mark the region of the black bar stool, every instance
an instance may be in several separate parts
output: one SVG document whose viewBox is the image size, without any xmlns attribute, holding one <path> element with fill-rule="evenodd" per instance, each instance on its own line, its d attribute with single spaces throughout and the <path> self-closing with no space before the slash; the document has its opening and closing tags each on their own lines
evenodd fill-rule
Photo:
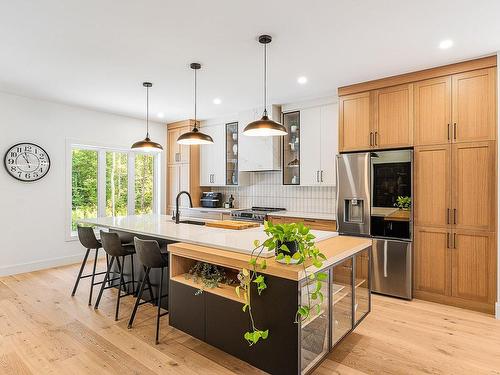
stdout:
<svg viewBox="0 0 500 375">
<path fill-rule="evenodd" d="M 169 297 L 167 293 L 165 296 L 162 295 L 162 287 L 164 276 L 164 269 L 168 267 L 168 252 L 162 252 L 162 251 L 157 241 L 153 240 L 142 240 L 136 237 L 134 239 L 135 246 L 139 260 L 143 265 L 145 274 L 141 283 L 132 314 L 129 321 L 128 328 L 131 328 L 139 305 L 150 302 L 152 301 L 141 301 L 145 286 L 147 282 L 151 288 L 149 281 L 149 273 L 152 268 L 161 269 L 161 274 L 157 301 L 157 308 L 156 336 L 155 343 L 159 344 L 159 331 L 160 317 L 168 314 L 168 309 L 165 313 L 161 313 L 161 302 L 163 297 Z"/>
<path fill-rule="evenodd" d="M 130 244 L 122 244 L 118 233 L 108 232 L 100 231 L 100 232 L 101 240 L 103 248 L 109 256 L 110 258 L 105 277 L 102 284 L 98 297 L 95 304 L 94 309 L 98 309 L 98 308 L 104 289 L 112 288 L 114 286 L 110 282 L 114 280 L 119 279 L 118 293 L 117 298 L 115 316 L 115 321 L 118 320 L 120 300 L 123 297 L 130 295 L 135 295 L 134 263 L 133 256 L 135 253 L 134 245 Z M 131 280 L 125 282 L 123 275 L 124 275 L 125 258 L 130 255 L 131 273 Z M 111 279 L 110 281 L 110 274 L 112 272 L 112 267 L 115 259 L 117 263 L 119 274 L 120 272 L 119 278 Z M 128 292 L 128 284 L 132 284 L 132 292 Z M 122 288 L 125 288 L 125 294 L 122 294 Z M 120 262 L 120 258 L 122 258 L 122 262 Z M 108 282 L 108 286 L 104 285 Z"/>
<path fill-rule="evenodd" d="M 88 305 L 91 305 L 92 301 L 93 289 L 94 286 L 103 283 L 102 281 L 98 282 L 95 282 L 95 276 L 104 274 L 107 272 L 100 272 L 96 273 L 96 267 L 98 258 L 98 254 L 99 250 L 102 246 L 101 242 L 96 238 L 94 231 L 92 227 L 78 225 L 77 227 L 78 237 L 81 244 L 87 249 L 80 268 L 71 296 L 75 295 L 80 281 L 81 279 L 91 277 L 90 290 L 89 296 Z M 95 250 L 95 254 L 92 273 L 86 275 L 82 275 L 89 255 L 91 250 Z M 108 261 L 108 257 L 106 253 L 107 263 Z"/>
</svg>

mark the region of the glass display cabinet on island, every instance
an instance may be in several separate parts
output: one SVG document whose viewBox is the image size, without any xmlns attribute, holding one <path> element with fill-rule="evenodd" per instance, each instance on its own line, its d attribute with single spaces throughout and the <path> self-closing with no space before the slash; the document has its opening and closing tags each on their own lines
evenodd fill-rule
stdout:
<svg viewBox="0 0 500 375">
<path fill-rule="evenodd" d="M 283 143 L 283 185 L 300 185 L 300 111 L 293 111 L 295 112 L 283 113 L 283 124 L 287 130 L 288 134 L 284 136 Z"/>
<path fill-rule="evenodd" d="M 238 122 L 235 122 L 226 124 L 226 185 L 238 185 Z"/>
</svg>

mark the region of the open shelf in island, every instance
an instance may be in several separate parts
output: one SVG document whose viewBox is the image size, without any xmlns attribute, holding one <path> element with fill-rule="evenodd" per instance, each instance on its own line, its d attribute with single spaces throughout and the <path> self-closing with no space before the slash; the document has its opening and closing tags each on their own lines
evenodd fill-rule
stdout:
<svg viewBox="0 0 500 375">
<path fill-rule="evenodd" d="M 182 274 L 171 277 L 171 281 L 175 281 L 199 290 L 202 289 L 202 293 L 209 293 L 217 295 L 221 297 L 230 299 L 237 302 L 244 303 L 243 298 L 238 297 L 235 291 L 236 285 L 230 285 L 223 283 L 219 283 L 217 287 L 213 288 L 208 288 L 203 286 L 202 282 L 197 282 L 187 273 Z"/>
</svg>

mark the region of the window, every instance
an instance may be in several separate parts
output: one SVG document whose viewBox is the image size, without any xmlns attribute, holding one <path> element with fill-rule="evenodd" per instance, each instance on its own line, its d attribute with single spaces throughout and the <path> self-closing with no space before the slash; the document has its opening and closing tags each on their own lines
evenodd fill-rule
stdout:
<svg viewBox="0 0 500 375">
<path fill-rule="evenodd" d="M 137 214 L 147 214 L 159 212 L 159 154 L 142 153 L 133 151 L 83 145 L 68 144 L 68 154 L 71 158 L 70 169 L 68 176 L 71 180 L 71 190 L 69 194 L 71 203 L 71 218 L 69 226 L 71 231 L 71 237 L 75 235 L 77 222 L 82 219 L 99 216 L 121 216 Z"/>
<path fill-rule="evenodd" d="M 154 156 L 146 154 L 137 154 L 135 158 L 135 214 L 147 214 L 152 212 L 153 205 L 154 167 Z"/>
<path fill-rule="evenodd" d="M 80 219 L 87 217 L 96 217 L 98 205 L 97 193 L 98 169 L 98 152 L 93 150 L 86 150 L 74 149 L 72 152 L 72 186 L 71 215 L 72 219 L 71 224 L 72 231 L 76 231 L 76 222 Z"/>
</svg>

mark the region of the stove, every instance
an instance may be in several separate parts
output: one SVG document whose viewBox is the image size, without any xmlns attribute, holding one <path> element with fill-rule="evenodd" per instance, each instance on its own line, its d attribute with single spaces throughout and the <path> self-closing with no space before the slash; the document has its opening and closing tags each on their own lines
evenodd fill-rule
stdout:
<svg viewBox="0 0 500 375">
<path fill-rule="evenodd" d="M 250 209 L 235 210 L 231 212 L 231 219 L 235 220 L 246 221 L 258 222 L 263 223 L 266 219 L 268 214 L 273 212 L 282 211 L 287 211 L 283 208 L 258 207 L 253 207 Z"/>
</svg>

